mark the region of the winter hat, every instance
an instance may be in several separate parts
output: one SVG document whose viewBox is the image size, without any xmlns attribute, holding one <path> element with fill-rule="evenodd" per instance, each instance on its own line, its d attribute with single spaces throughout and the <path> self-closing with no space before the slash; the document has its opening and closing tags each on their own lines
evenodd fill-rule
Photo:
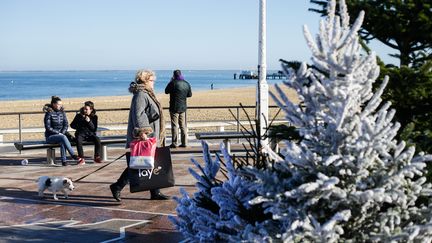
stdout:
<svg viewBox="0 0 432 243">
<path fill-rule="evenodd" d="M 180 70 L 176 70 L 173 72 L 173 76 L 174 80 L 184 80 L 184 77 L 182 75 Z"/>
</svg>

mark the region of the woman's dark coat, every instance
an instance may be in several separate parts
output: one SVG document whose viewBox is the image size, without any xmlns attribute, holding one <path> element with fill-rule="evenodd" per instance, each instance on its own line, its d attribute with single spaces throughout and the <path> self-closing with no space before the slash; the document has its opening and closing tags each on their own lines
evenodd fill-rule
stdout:
<svg viewBox="0 0 432 243">
<path fill-rule="evenodd" d="M 48 138 L 49 136 L 61 133 L 61 134 L 65 134 L 68 128 L 68 121 L 65 113 L 62 107 L 59 111 L 55 111 L 50 104 L 48 104 L 43 107 L 43 111 L 45 112 L 44 122 L 45 130 L 45 137 Z"/>
</svg>

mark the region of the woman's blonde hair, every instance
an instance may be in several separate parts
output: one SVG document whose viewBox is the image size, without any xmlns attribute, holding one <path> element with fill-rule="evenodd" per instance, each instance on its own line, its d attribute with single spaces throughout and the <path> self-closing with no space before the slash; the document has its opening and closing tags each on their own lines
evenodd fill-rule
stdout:
<svg viewBox="0 0 432 243">
<path fill-rule="evenodd" d="M 150 70 L 138 70 L 135 77 L 135 82 L 137 83 L 148 84 L 149 81 L 151 77 L 156 77 L 155 72 L 154 72 Z"/>
</svg>

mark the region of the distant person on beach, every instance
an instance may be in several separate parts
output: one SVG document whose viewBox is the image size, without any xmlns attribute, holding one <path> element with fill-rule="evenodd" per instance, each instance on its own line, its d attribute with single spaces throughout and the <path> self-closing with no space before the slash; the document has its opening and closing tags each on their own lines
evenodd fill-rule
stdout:
<svg viewBox="0 0 432 243">
<path fill-rule="evenodd" d="M 178 145 L 178 131 L 180 125 L 181 137 L 181 142 L 180 147 L 187 147 L 188 144 L 186 120 L 187 98 L 192 96 L 191 86 L 183 77 L 180 70 L 176 70 L 173 72 L 173 76 L 168 84 L 165 89 L 165 93 L 170 95 L 169 107 L 171 122 L 171 126 L 172 142 L 170 146 L 172 148 L 176 148 Z"/>
<path fill-rule="evenodd" d="M 46 143 L 59 144 L 61 145 L 61 161 L 63 166 L 67 166 L 66 155 L 66 149 L 74 160 L 80 159 L 75 155 L 72 147 L 66 135 L 68 127 L 68 121 L 65 113 L 63 107 L 61 98 L 56 96 L 52 96 L 50 104 L 47 104 L 42 108 L 45 113 L 44 119 L 45 133 Z"/>
<path fill-rule="evenodd" d="M 215 89 L 214 88 L 214 84 L 212 82 L 211 84 L 211 90 Z"/>
<path fill-rule="evenodd" d="M 76 142 L 77 149 L 79 158 L 78 165 L 84 165 L 85 163 L 83 147 L 83 141 L 90 141 L 94 143 L 94 163 L 101 163 L 102 161 L 100 156 L 101 152 L 101 145 L 100 138 L 96 134 L 97 129 L 98 125 L 98 117 L 94 108 L 94 103 L 91 101 L 86 101 L 83 106 L 80 110 L 75 116 L 70 126 L 76 130 L 75 134 Z"/>
<path fill-rule="evenodd" d="M 157 147 L 165 146 L 165 125 L 163 115 L 163 109 L 154 92 L 154 83 L 156 79 L 156 76 L 154 72 L 149 70 L 139 70 L 136 74 L 135 81 L 130 84 L 129 90 L 133 95 L 130 108 L 128 123 L 126 148 L 129 148 L 130 142 L 134 139 L 146 139 L 146 134 L 150 127 L 153 132 L 153 136 L 157 138 Z M 128 168 L 126 168 L 116 182 L 110 185 L 110 189 L 115 200 L 121 202 L 120 191 L 129 183 Z M 152 200 L 166 200 L 170 197 L 161 193 L 159 189 L 150 190 Z M 130 160 L 130 152 L 126 152 L 126 157 L 128 164 Z"/>
</svg>

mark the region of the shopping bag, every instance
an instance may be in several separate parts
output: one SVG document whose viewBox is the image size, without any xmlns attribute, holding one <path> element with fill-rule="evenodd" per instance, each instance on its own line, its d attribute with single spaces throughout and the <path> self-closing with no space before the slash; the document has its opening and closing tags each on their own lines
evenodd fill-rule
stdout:
<svg viewBox="0 0 432 243">
<path fill-rule="evenodd" d="M 169 147 L 159 147 L 161 148 L 156 148 L 154 164 L 154 169 L 133 169 L 129 167 L 128 171 L 129 175 L 130 192 L 132 193 L 137 192 L 155 189 L 170 187 L 174 186 L 175 182 L 172 165 L 170 149 Z"/>
<path fill-rule="evenodd" d="M 131 153 L 129 165 L 129 168 L 134 169 L 153 169 L 154 167 L 154 160 L 157 142 L 155 137 L 154 137 L 143 140 L 133 140 L 130 144 L 130 149 Z"/>
</svg>

